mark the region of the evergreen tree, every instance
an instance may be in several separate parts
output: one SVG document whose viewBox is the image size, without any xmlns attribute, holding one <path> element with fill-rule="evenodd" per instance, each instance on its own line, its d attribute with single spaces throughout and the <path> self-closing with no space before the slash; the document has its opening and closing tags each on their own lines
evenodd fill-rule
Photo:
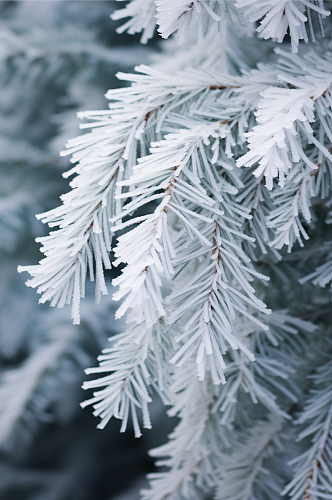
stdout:
<svg viewBox="0 0 332 500">
<path fill-rule="evenodd" d="M 331 2 L 299 0 L 132 0 L 113 14 L 113 19 L 127 19 L 118 32 L 141 33 L 143 43 L 153 36 L 156 27 L 162 38 L 175 37 L 180 46 L 170 40 L 154 65 L 135 67 L 135 73 L 116 75 L 131 86 L 108 91 L 108 110 L 80 112 L 84 127 L 91 131 L 67 142 L 73 165 L 64 177 L 74 176 L 60 206 L 37 216 L 52 229 L 49 235 L 38 238 L 44 257 L 38 264 L 18 268 L 31 274 L 27 283 L 41 294 L 40 302 L 60 307 L 71 303 L 73 324 L 79 324 L 87 275 L 95 284 L 96 302 L 109 292 L 104 269 L 121 269 L 113 279 L 113 300 L 120 303 L 114 318 L 126 318 L 126 325 L 99 357 L 100 365 L 86 370 L 88 375 L 97 373 L 82 386 L 96 391 L 81 406 L 92 405 L 103 429 L 113 417 L 121 420 L 121 433 L 131 421 L 136 438 L 153 425 L 148 406 L 159 395 L 168 408 L 169 415 L 179 419 L 167 442 L 151 451 L 162 470 L 149 474 L 150 485 L 140 493 L 144 500 L 172 500 L 212 498 L 223 500 L 320 500 L 332 498 L 332 419 L 331 268 L 332 90 Z M 48 355 L 33 351 L 19 370 L 27 384 L 39 368 L 39 357 L 45 363 Z M 65 334 L 56 336 L 56 345 L 67 342 Z"/>
</svg>

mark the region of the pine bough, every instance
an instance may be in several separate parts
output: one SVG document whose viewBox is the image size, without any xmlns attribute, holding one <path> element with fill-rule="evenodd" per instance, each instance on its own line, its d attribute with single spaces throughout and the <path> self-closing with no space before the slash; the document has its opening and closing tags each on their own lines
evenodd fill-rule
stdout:
<svg viewBox="0 0 332 500">
<path fill-rule="evenodd" d="M 112 346 L 102 352 L 99 367 L 88 369 L 87 374 L 105 374 L 84 384 L 85 389 L 99 389 L 82 406 L 92 404 L 102 429 L 113 416 L 122 421 L 121 432 L 125 431 L 130 414 L 136 436 L 141 436 L 140 411 L 144 428 L 151 428 L 148 406 L 155 390 L 170 407 L 169 414 L 181 418 L 168 443 L 151 452 L 168 471 L 150 475 L 150 489 L 142 492 L 144 500 L 200 499 L 206 490 L 222 500 L 273 500 L 287 494 L 293 500 L 332 499 L 331 407 L 332 351 L 329 336 L 330 295 L 322 292 L 316 305 L 289 303 L 290 312 L 280 309 L 283 300 L 277 295 L 278 277 L 287 282 L 280 260 L 297 244 L 301 246 L 312 236 L 312 254 L 321 246 L 330 221 L 332 158 L 332 48 L 322 37 L 328 2 L 291 1 L 155 0 L 133 0 L 112 16 L 116 19 L 131 18 L 118 31 L 143 32 L 143 43 L 152 36 L 156 20 L 163 39 L 177 31 L 180 44 L 195 25 L 200 44 L 216 22 L 221 30 L 233 22 L 248 36 L 247 20 L 260 23 L 257 31 L 262 38 L 282 42 L 288 31 L 292 42 L 282 50 L 277 49 L 269 64 L 260 61 L 257 67 L 234 76 L 217 69 L 187 68 L 171 76 L 146 66 L 136 67 L 136 74 L 118 76 L 132 86 L 108 92 L 109 110 L 80 113 L 91 132 L 69 142 L 66 154 L 71 154 L 74 166 L 65 176 L 75 175 L 70 192 L 62 197 L 62 206 L 37 217 L 57 230 L 40 239 L 45 256 L 39 265 L 25 268 L 32 276 L 27 285 L 37 288 L 41 302 L 50 301 L 53 307 L 71 303 L 74 323 L 80 323 L 79 303 L 84 294 L 86 275 L 96 282 L 96 299 L 107 293 L 103 268 L 123 267 L 112 283 L 118 287 L 112 298 L 121 302 L 115 317 L 127 316 L 127 330 L 111 339 Z M 298 275 L 308 297 L 313 291 L 311 283 L 324 287 L 332 281 L 330 242 L 326 242 L 321 253 L 325 260 L 308 274 L 300 265 Z M 290 449 L 287 442 L 294 440 L 299 425 L 298 444 Z M 310 43 L 297 55 L 300 40 Z M 296 284 L 290 279 L 286 296 Z M 113 248 L 115 259 L 111 264 L 109 252 Z M 309 319 L 317 319 L 320 329 Z M 114 234 L 120 234 L 113 246 Z"/>
</svg>

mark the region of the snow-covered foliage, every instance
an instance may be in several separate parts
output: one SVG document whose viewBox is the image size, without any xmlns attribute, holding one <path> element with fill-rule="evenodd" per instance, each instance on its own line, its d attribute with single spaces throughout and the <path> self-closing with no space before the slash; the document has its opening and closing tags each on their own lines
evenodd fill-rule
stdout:
<svg viewBox="0 0 332 500">
<path fill-rule="evenodd" d="M 320 0 L 236 0 L 236 6 L 241 9 L 244 9 L 251 22 L 260 21 L 260 25 L 256 30 L 262 38 L 267 39 L 271 38 L 276 39 L 279 43 L 283 41 L 285 36 L 288 32 L 291 38 L 292 48 L 292 52 L 297 52 L 300 39 L 308 43 L 307 24 L 308 21 L 310 35 L 315 41 L 315 31 L 313 28 L 313 12 L 317 15 L 323 34 L 322 20 L 331 14 L 328 8 L 328 2 Z"/>
<path fill-rule="evenodd" d="M 44 258 L 38 264 L 20 265 L 19 270 L 31 273 L 27 284 L 41 294 L 40 302 L 60 307 L 71 303 L 73 324 L 79 324 L 87 306 L 84 298 L 87 277 L 95 283 L 96 303 L 108 294 L 107 269 L 112 272 L 114 318 L 127 321 L 98 359 L 99 365 L 85 370 L 92 376 L 82 387 L 95 390 L 81 406 L 92 405 L 103 429 L 113 417 L 121 421 L 120 432 L 132 424 L 136 438 L 154 424 L 150 408 L 156 392 L 178 421 L 167 443 L 150 451 L 164 469 L 149 475 L 150 487 L 141 491 L 143 500 L 197 500 L 213 496 L 221 500 L 277 500 L 287 493 L 289 500 L 332 498 L 331 493 L 331 295 L 331 284 L 332 126 L 332 52 L 329 2 L 317 1 L 233 0 L 132 0 L 111 16 L 116 20 L 130 18 L 117 32 L 142 33 L 143 44 L 154 35 L 155 27 L 163 39 L 173 35 L 180 45 L 167 40 L 165 55 L 159 53 L 156 65 L 138 65 L 133 72 L 116 74 L 126 87 L 107 91 L 108 109 L 80 112 L 81 128 L 89 131 L 69 140 L 62 156 L 71 155 L 72 167 L 63 176 L 72 177 L 71 190 L 61 197 L 61 205 L 36 216 L 51 228 L 50 234 L 38 238 Z M 42 337 L 41 347 L 17 368 L 4 374 L 3 400 L 9 403 L 3 426 L 9 436 L 14 422 L 23 415 L 38 413 L 28 401 L 39 391 L 40 376 L 54 374 L 64 359 L 79 366 L 81 347 L 75 328 L 66 326 L 60 339 L 50 333 Z M 94 71 L 90 58 L 104 55 L 88 40 L 84 63 Z M 18 196 L 2 210 L 23 210 L 30 202 Z M 25 388 L 17 399 L 12 397 L 20 384 Z M 45 396 L 42 392 L 40 414 L 44 414 Z M 172 68 L 171 51 L 177 50 Z"/>
</svg>

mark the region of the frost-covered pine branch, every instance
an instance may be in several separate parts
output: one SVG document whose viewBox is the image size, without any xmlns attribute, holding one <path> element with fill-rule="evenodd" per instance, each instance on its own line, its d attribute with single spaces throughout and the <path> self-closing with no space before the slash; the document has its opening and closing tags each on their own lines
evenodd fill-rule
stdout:
<svg viewBox="0 0 332 500">
<path fill-rule="evenodd" d="M 328 2 L 321 0 L 312 1 L 308 0 L 205 0 L 131 0 L 124 8 L 116 11 L 112 16 L 113 20 L 131 18 L 117 30 L 120 34 L 126 30 L 131 34 L 143 31 L 141 42 L 146 43 L 152 37 L 157 21 L 159 34 L 164 38 L 168 38 L 173 32 L 178 31 L 178 40 L 181 45 L 191 29 L 197 30 L 199 43 L 201 43 L 212 21 L 219 23 L 219 30 L 224 32 L 227 18 L 235 19 L 239 24 L 245 25 L 245 20 L 249 20 L 253 28 L 255 22 L 260 21 L 260 25 L 256 30 L 262 38 L 267 39 L 272 38 L 282 43 L 288 31 L 291 38 L 293 52 L 297 52 L 300 39 L 308 43 L 307 28 L 314 42 L 317 21 L 320 31 L 324 36 L 324 19 L 331 14 L 328 8 Z"/>
<path fill-rule="evenodd" d="M 142 32 L 141 43 L 146 43 L 153 35 L 156 27 L 155 16 L 156 12 L 155 7 L 154 0 L 133 0 L 127 4 L 123 9 L 116 10 L 112 15 L 112 20 L 117 20 L 129 17 L 130 19 L 117 29 L 118 34 L 126 31 L 131 34 Z"/>
<path fill-rule="evenodd" d="M 43 293 L 41 301 L 51 300 L 52 305 L 63 306 L 66 302 L 73 303 L 72 315 L 75 323 L 79 322 L 79 303 L 84 294 L 87 269 L 89 267 L 90 279 L 94 281 L 94 271 L 93 258 L 96 258 L 96 298 L 100 301 L 100 295 L 107 293 L 102 269 L 103 265 L 110 267 L 108 254 L 111 249 L 111 240 L 109 219 L 113 219 L 121 209 L 121 202 L 115 202 L 116 182 L 121 180 L 123 175 L 128 176 L 136 160 L 136 148 L 147 122 L 161 107 L 164 112 L 170 107 L 175 106 L 182 96 L 185 101 L 194 95 L 203 91 L 209 83 L 208 75 L 201 74 L 200 81 L 192 82 L 190 73 L 177 80 L 169 78 L 161 94 L 159 86 L 154 90 L 159 73 L 148 71 L 147 76 L 132 76 L 138 87 L 120 91 L 109 92 L 108 97 L 115 100 L 109 112 L 84 113 L 80 116 L 95 120 L 92 124 L 93 132 L 70 142 L 67 154 L 74 153 L 73 162 L 81 162 L 65 175 L 79 174 L 70 185 L 75 189 L 63 197 L 63 206 L 39 217 L 51 227 L 60 226 L 59 230 L 40 240 L 43 244 L 46 257 L 42 265 L 42 272 L 39 266 L 29 269 L 34 277 L 29 284 L 38 287 L 39 293 Z M 140 84 L 145 78 L 148 85 L 138 99 Z M 85 203 L 90 199 L 88 211 Z M 127 105 L 132 105 L 128 115 Z M 59 250 L 62 256 L 59 261 Z M 103 143 L 103 151 L 99 148 Z"/>
<path fill-rule="evenodd" d="M 162 325 L 156 324 L 149 328 L 144 323 L 139 325 L 133 325 L 125 332 L 116 336 L 111 339 L 113 346 L 104 350 L 102 355 L 98 358 L 100 362 L 100 367 L 87 369 L 86 374 L 103 373 L 112 373 L 96 380 L 87 381 L 83 384 L 83 389 L 106 387 L 94 393 L 93 397 L 80 405 L 83 407 L 92 404 L 94 408 L 94 414 L 102 418 L 98 427 L 103 428 L 113 416 L 122 420 L 120 432 L 125 432 L 130 414 L 133 422 L 135 437 L 141 437 L 140 427 L 136 411 L 142 412 L 144 428 L 150 429 L 151 425 L 148 404 L 152 402 L 152 388 L 157 388 L 165 402 L 169 402 L 170 369 L 167 369 L 167 355 L 171 348 L 165 349 L 169 340 L 163 336 Z"/>
<path fill-rule="evenodd" d="M 118 31 L 141 32 L 143 44 L 153 35 L 156 23 L 163 39 L 175 34 L 181 46 L 172 69 L 169 54 L 160 57 L 157 68 L 139 65 L 133 74 L 118 73 L 118 78 L 131 86 L 108 92 L 109 110 L 80 112 L 84 128 L 91 131 L 69 141 L 66 153 L 74 165 L 64 177 L 74 176 L 60 206 L 37 217 L 56 230 L 38 240 L 46 257 L 37 265 L 20 267 L 32 275 L 27 284 L 37 289 L 42 301 L 60 307 L 71 302 L 74 324 L 80 321 L 79 309 L 87 276 L 96 281 L 96 300 L 108 291 L 103 269 L 113 269 L 114 302 L 119 304 L 114 318 L 126 318 L 126 325 L 99 357 L 100 365 L 86 370 L 87 375 L 103 375 L 85 382 L 82 388 L 95 390 L 81 406 L 92 405 L 103 429 L 113 416 L 121 421 L 121 433 L 132 419 L 136 438 L 153 424 L 148 408 L 156 391 L 170 408 L 169 414 L 180 418 L 167 443 L 151 452 L 167 470 L 150 475 L 150 489 L 142 492 L 144 500 L 190 500 L 210 495 L 231 500 L 280 500 L 283 489 L 297 500 L 310 494 L 329 499 L 328 458 L 330 385 L 318 369 L 313 377 L 323 383 L 308 394 L 307 378 L 317 364 L 331 330 L 330 290 L 324 287 L 331 281 L 330 223 L 332 142 L 332 47 L 322 34 L 330 35 L 328 2 L 239 0 L 150 1 L 132 0 L 112 16 L 116 19 L 130 18 Z M 313 447 L 295 459 L 294 477 L 285 463 L 300 452 L 297 444 L 292 452 L 286 442 L 294 439 L 295 414 L 306 428 L 300 436 L 314 436 Z M 325 417 L 312 413 L 317 397 Z M 196 34 L 201 47 L 196 55 L 191 51 Z M 299 247 L 297 259 L 286 256 Z M 226 32 L 222 42 L 218 30 Z"/>
<path fill-rule="evenodd" d="M 301 331 L 310 335 L 315 329 L 314 325 L 289 316 L 283 311 L 279 311 L 270 316 L 270 336 L 269 340 L 247 320 L 237 325 L 237 330 L 242 332 L 243 341 L 249 344 L 256 357 L 256 363 L 251 363 L 243 353 L 232 352 L 226 371 L 227 385 L 214 385 L 211 375 L 201 383 L 195 375 L 195 363 L 191 360 L 177 371 L 171 389 L 175 396 L 175 402 L 168 415 L 176 415 L 182 418 L 171 435 L 168 443 L 152 451 L 152 456 L 168 458 L 158 460 L 157 465 L 169 467 L 168 472 L 158 472 L 150 475 L 150 489 L 142 492 L 143 499 L 182 499 L 201 498 L 201 492 L 213 490 L 218 484 L 220 499 L 234 492 L 234 486 L 238 492 L 233 498 L 244 500 L 250 497 L 258 476 L 264 480 L 267 474 L 262 465 L 268 449 L 273 441 L 279 442 L 281 428 L 290 418 L 288 410 L 297 401 L 296 386 L 290 379 L 296 370 L 288 365 L 295 350 L 300 358 L 302 349 L 300 335 Z M 257 405 L 260 418 L 267 418 L 267 422 L 259 425 L 252 430 L 253 436 L 244 447 L 243 440 L 247 438 L 247 432 L 239 433 L 238 422 L 246 418 Z M 270 389 L 284 397 L 283 404 L 286 412 L 276 404 L 275 397 Z M 242 461 L 241 465 L 229 455 L 231 451 L 238 454 Z M 283 483 L 276 473 L 276 484 L 282 487 Z M 262 443 L 260 447 L 257 447 L 258 434 Z M 267 478 L 264 484 L 265 492 L 267 487 Z M 295 337 L 290 341 L 289 336 Z"/>
<path fill-rule="evenodd" d="M 256 30 L 262 38 L 267 39 L 271 38 L 277 40 L 280 44 L 283 40 L 288 31 L 292 42 L 292 51 L 297 53 L 298 49 L 299 41 L 303 40 L 308 43 L 308 37 L 306 24 L 308 21 L 310 34 L 314 41 L 315 37 L 313 26 L 313 13 L 316 13 L 322 33 L 324 34 L 322 21 L 330 15 L 330 11 L 326 9 L 324 3 L 329 4 L 320 0 L 316 1 L 298 0 L 256 0 L 252 1 L 248 0 L 236 0 L 236 7 L 243 9 L 248 16 L 251 22 L 260 21 L 260 25 Z"/>
<path fill-rule="evenodd" d="M 116 11 L 112 16 L 113 20 L 117 20 L 129 17 L 130 19 L 117 30 L 119 34 L 126 31 L 131 34 L 142 32 L 141 42 L 145 43 L 152 37 L 157 23 L 159 34 L 164 38 L 168 38 L 172 33 L 177 32 L 178 43 L 182 44 L 188 36 L 190 30 L 195 30 L 197 34 L 197 41 L 201 44 L 212 22 L 217 23 L 219 32 L 225 32 L 226 16 L 235 17 L 244 24 L 243 20 L 235 7 L 235 3 L 223 0 L 132 0 L 124 8 Z"/>
</svg>

